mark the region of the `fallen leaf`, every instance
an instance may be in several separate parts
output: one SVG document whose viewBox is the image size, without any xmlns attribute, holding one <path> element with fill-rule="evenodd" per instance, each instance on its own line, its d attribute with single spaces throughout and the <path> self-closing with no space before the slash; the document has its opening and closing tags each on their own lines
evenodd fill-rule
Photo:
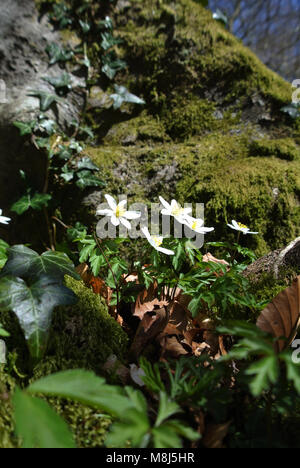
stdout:
<svg viewBox="0 0 300 468">
<path fill-rule="evenodd" d="M 133 360 L 136 360 L 141 353 L 141 352 L 150 342 L 154 342 L 155 338 L 163 331 L 168 323 L 169 319 L 169 312 L 167 307 L 160 308 L 156 308 L 150 312 L 145 312 L 143 317 L 140 323 L 130 349 L 129 353 Z"/>
<path fill-rule="evenodd" d="M 140 292 L 136 300 L 134 311 L 133 315 L 138 317 L 142 320 L 145 314 L 154 310 L 155 306 L 156 307 L 160 308 L 168 305 L 170 303 L 164 298 L 158 300 L 158 287 L 155 281 L 149 288 L 144 290 Z"/>
<path fill-rule="evenodd" d="M 223 441 L 226 436 L 228 432 L 231 421 L 228 422 L 223 424 L 215 424 L 211 423 L 207 425 L 205 433 L 203 439 L 203 445 L 207 448 L 224 448 Z"/>
<path fill-rule="evenodd" d="M 257 325 L 261 330 L 271 334 L 276 338 L 285 337 L 285 339 L 277 340 L 274 345 L 277 352 L 279 352 L 289 346 L 296 336 L 300 323 L 300 276 L 298 276 L 292 285 L 277 295 L 273 300 L 261 313 L 257 320 Z"/>
<path fill-rule="evenodd" d="M 222 259 L 218 259 L 214 257 L 211 253 L 208 253 L 204 255 L 202 261 L 205 262 L 211 262 L 225 265 L 229 267 L 229 263 L 226 261 Z"/>
</svg>

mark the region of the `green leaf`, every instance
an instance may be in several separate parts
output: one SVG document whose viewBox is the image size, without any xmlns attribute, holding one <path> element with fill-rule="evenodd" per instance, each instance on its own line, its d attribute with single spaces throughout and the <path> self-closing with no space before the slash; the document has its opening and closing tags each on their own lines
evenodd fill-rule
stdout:
<svg viewBox="0 0 300 468">
<path fill-rule="evenodd" d="M 287 113 L 291 118 L 295 119 L 299 117 L 300 117 L 300 108 L 299 104 L 296 104 L 292 103 L 287 106 L 283 106 L 285 107 L 281 108 L 281 111 Z"/>
<path fill-rule="evenodd" d="M 8 249 L 8 260 L 4 268 L 1 273 L 1 276 L 7 275 L 11 275 L 19 277 L 24 277 L 28 276 L 38 279 L 40 275 L 44 274 L 45 275 L 52 276 L 61 280 L 66 275 L 70 275 L 79 281 L 80 277 L 76 272 L 74 265 L 67 255 L 61 252 L 48 251 L 40 255 L 24 245 L 16 245 Z"/>
<path fill-rule="evenodd" d="M 27 95 L 39 98 L 40 102 L 40 111 L 45 112 L 53 105 L 51 104 L 56 103 L 60 101 L 60 100 L 56 95 L 52 94 L 42 91 L 32 91 Z"/>
<path fill-rule="evenodd" d="M 128 91 L 126 87 L 122 86 L 114 85 L 114 86 L 116 93 L 115 93 L 109 96 L 114 102 L 114 106 L 113 104 L 114 109 L 116 109 L 120 108 L 123 103 L 131 103 L 143 105 L 146 102 L 142 99 L 141 99 Z"/>
<path fill-rule="evenodd" d="M 65 62 L 71 60 L 74 54 L 71 50 L 67 50 L 62 48 L 57 44 L 53 43 L 48 46 L 47 45 L 46 51 L 48 54 L 50 58 L 50 65 L 52 65 L 58 62 Z"/>
<path fill-rule="evenodd" d="M 34 121 L 28 122 L 23 123 L 25 122 L 16 121 L 14 122 L 14 126 L 18 128 L 20 131 L 20 135 L 23 136 L 32 133 L 36 124 L 36 123 L 35 119 Z"/>
<path fill-rule="evenodd" d="M 48 206 L 48 202 L 53 198 L 50 194 L 43 194 L 37 193 L 32 197 L 30 193 L 28 193 L 25 195 L 20 199 L 12 205 L 11 210 L 15 212 L 19 215 L 21 215 L 29 209 L 31 208 L 35 210 L 40 210 L 44 208 L 42 207 Z"/>
<path fill-rule="evenodd" d="M 0 336 L 3 337 L 8 337 L 11 335 L 7 332 L 5 331 L 0 322 Z"/>
<path fill-rule="evenodd" d="M 1 239 L 0 240 L 0 269 L 2 269 L 6 263 L 7 261 L 8 256 L 7 255 L 7 250 L 8 250 L 10 246 L 6 242 Z"/>
<path fill-rule="evenodd" d="M 98 166 L 95 165 L 89 157 L 83 157 L 85 158 L 81 158 L 76 164 L 78 169 L 86 169 L 95 171 L 99 171 L 100 170 Z"/>
<path fill-rule="evenodd" d="M 70 370 L 50 375 L 31 384 L 27 390 L 31 393 L 41 393 L 47 395 L 58 396 L 71 399 L 96 408 L 103 410 L 112 415 L 120 417 L 125 414 L 128 409 L 132 407 L 132 403 L 120 387 L 107 385 L 104 379 L 96 376 L 94 373 L 83 370 Z"/>
<path fill-rule="evenodd" d="M 61 284 L 59 284 L 57 280 L 47 276 L 43 276 L 36 282 L 29 286 L 20 278 L 16 278 L 7 276 L 0 279 L 0 309 L 4 311 L 13 311 L 17 316 L 21 327 L 24 332 L 32 357 L 38 360 L 43 356 L 47 342 L 48 332 L 50 327 L 53 309 L 59 305 L 71 305 L 77 303 L 77 297 L 72 291 Z"/>
<path fill-rule="evenodd" d="M 251 382 L 250 387 L 251 391 L 254 396 L 258 396 L 265 390 L 269 388 L 270 382 L 274 384 L 277 380 L 279 372 L 278 360 L 276 356 L 268 356 L 251 365 L 245 372 L 248 375 L 253 375 L 255 376 Z"/>
<path fill-rule="evenodd" d="M 287 379 L 293 382 L 294 386 L 300 396 L 300 364 L 298 363 L 293 362 L 292 357 L 288 351 L 287 353 L 286 353 L 282 356 L 286 364 L 287 374 Z"/>
<path fill-rule="evenodd" d="M 116 38 L 110 33 L 112 32 L 105 32 L 101 34 L 102 41 L 101 43 L 101 47 L 106 51 L 115 46 L 123 42 L 120 38 Z"/>
<path fill-rule="evenodd" d="M 81 189 L 83 189 L 87 187 L 103 187 L 106 185 L 105 182 L 98 178 L 97 176 L 93 175 L 91 171 L 87 170 L 82 170 L 78 172 L 77 171 L 76 175 L 78 178 L 77 182 L 76 180 L 76 185 Z"/>
<path fill-rule="evenodd" d="M 58 77 L 44 77 L 43 80 L 47 82 L 53 86 L 58 93 L 63 91 L 64 90 L 70 91 L 72 88 L 71 80 L 71 76 L 66 72 L 63 73 L 63 74 Z"/>
<path fill-rule="evenodd" d="M 161 425 L 163 421 L 164 421 L 174 414 L 175 414 L 182 411 L 178 405 L 175 402 L 171 401 L 166 393 L 161 391 L 160 393 L 160 397 L 159 408 L 157 418 L 155 423 L 155 427 L 157 427 Z"/>
<path fill-rule="evenodd" d="M 61 417 L 44 401 L 38 398 L 33 397 L 17 389 L 13 398 L 13 402 L 15 410 L 14 414 L 17 434 L 23 441 L 23 448 L 76 448 L 72 435 L 68 427 Z"/>
</svg>

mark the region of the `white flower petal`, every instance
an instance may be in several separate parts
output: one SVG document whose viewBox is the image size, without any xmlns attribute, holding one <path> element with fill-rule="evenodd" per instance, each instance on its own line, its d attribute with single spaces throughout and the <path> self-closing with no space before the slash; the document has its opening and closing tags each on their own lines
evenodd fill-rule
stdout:
<svg viewBox="0 0 300 468">
<path fill-rule="evenodd" d="M 148 227 L 143 227 L 141 230 L 144 235 L 151 244 L 152 239 L 150 234 L 149 231 Z"/>
<path fill-rule="evenodd" d="M 10 218 L 0 216 L 0 223 L 8 225 L 11 220 Z"/>
<path fill-rule="evenodd" d="M 122 216 L 128 219 L 137 219 L 141 217 L 141 213 L 140 212 L 130 211 L 126 211 L 126 213 Z"/>
<path fill-rule="evenodd" d="M 170 216 L 171 214 L 171 209 L 167 209 L 165 208 L 161 210 L 161 214 L 166 216 Z"/>
<path fill-rule="evenodd" d="M 130 230 L 131 229 L 131 225 L 128 220 L 123 217 L 120 218 L 120 223 L 124 225 L 126 228 Z"/>
<path fill-rule="evenodd" d="M 173 255 L 175 254 L 174 251 L 169 250 L 161 247 L 156 247 L 156 250 L 165 254 L 169 255 Z"/>
<path fill-rule="evenodd" d="M 120 201 L 118 205 L 119 208 L 125 208 L 123 207 L 127 204 L 127 200 L 125 199 L 121 201 Z"/>
<path fill-rule="evenodd" d="M 112 214 L 111 219 L 111 223 L 115 226 L 119 226 L 120 222 L 119 218 L 116 217 L 115 214 Z"/>
<path fill-rule="evenodd" d="M 104 210 L 99 210 L 96 212 L 96 216 L 97 215 L 112 216 L 113 212 L 112 210 L 108 209 L 102 209 Z"/>
<path fill-rule="evenodd" d="M 232 220 L 232 224 L 234 228 L 240 230 L 240 227 L 238 223 L 234 220 Z"/>
<path fill-rule="evenodd" d="M 226 225 L 232 229 L 236 230 L 240 230 L 240 228 L 237 228 L 230 224 L 228 224 Z"/>
<path fill-rule="evenodd" d="M 107 194 L 106 193 L 105 197 L 111 209 L 115 212 L 117 207 L 117 205 L 113 197 Z"/>
<path fill-rule="evenodd" d="M 168 210 L 170 210 L 171 206 L 163 197 L 159 196 L 159 199 L 162 205 Z"/>
</svg>

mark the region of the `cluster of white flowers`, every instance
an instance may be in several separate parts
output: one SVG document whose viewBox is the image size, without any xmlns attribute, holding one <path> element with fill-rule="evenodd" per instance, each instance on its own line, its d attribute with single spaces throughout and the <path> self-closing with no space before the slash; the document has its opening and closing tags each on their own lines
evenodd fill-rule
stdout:
<svg viewBox="0 0 300 468">
<path fill-rule="evenodd" d="M 182 208 L 176 200 L 172 200 L 170 204 L 160 196 L 159 198 L 163 207 L 161 211 L 161 215 L 171 216 L 183 225 L 187 225 L 189 228 L 197 233 L 204 234 L 213 230 L 215 228 L 210 228 L 204 227 L 204 221 L 201 219 L 196 219 L 189 215 L 191 214 L 192 208 Z M 141 213 L 134 211 L 127 211 L 125 207 L 127 202 L 125 199 L 118 204 L 111 195 L 106 194 L 105 197 L 110 208 L 97 211 L 97 215 L 102 215 L 108 217 L 114 226 L 124 225 L 128 230 L 132 229 L 129 220 L 137 219 L 141 217 Z M 173 251 L 162 247 L 164 238 L 160 236 L 151 235 L 147 227 L 143 227 L 142 230 L 143 234 L 150 244 L 153 247 L 158 251 L 170 255 L 174 255 Z"/>
<path fill-rule="evenodd" d="M 11 220 L 10 218 L 2 216 L 2 209 L 0 209 L 0 223 L 5 224 L 7 225 Z"/>
<path fill-rule="evenodd" d="M 161 210 L 161 215 L 170 216 L 193 231 L 199 234 L 205 234 L 214 230 L 214 227 L 204 227 L 204 219 L 196 219 L 191 216 L 192 208 L 184 208 L 180 206 L 176 200 L 172 200 L 170 204 L 162 197 L 160 195 L 159 199 L 163 208 Z M 103 215 L 110 218 L 111 223 L 115 226 L 123 225 L 130 230 L 131 226 L 129 220 L 139 219 L 141 217 L 141 213 L 136 211 L 127 211 L 125 207 L 127 203 L 127 199 L 117 203 L 112 196 L 106 194 L 105 197 L 109 206 L 109 209 L 98 210 L 96 215 Z M 153 248 L 154 247 L 157 251 L 170 255 L 174 255 L 174 251 L 162 247 L 164 238 L 160 236 L 151 235 L 147 227 L 143 227 L 142 230 L 143 234 Z M 258 232 L 251 232 L 248 227 L 232 219 L 232 224 L 228 224 L 229 227 L 245 234 L 258 234 Z"/>
</svg>

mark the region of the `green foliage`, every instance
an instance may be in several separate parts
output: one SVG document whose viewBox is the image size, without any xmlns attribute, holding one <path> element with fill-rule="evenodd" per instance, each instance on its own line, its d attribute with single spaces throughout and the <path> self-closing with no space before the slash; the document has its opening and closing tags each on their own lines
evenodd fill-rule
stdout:
<svg viewBox="0 0 300 468">
<path fill-rule="evenodd" d="M 177 448 L 181 446 L 181 437 L 191 440 L 197 440 L 199 435 L 179 421 L 172 418 L 175 414 L 181 413 L 179 406 L 170 400 L 166 393 L 160 391 L 159 398 L 159 403 L 154 425 L 152 427 L 148 414 L 147 401 L 141 392 L 130 387 L 124 389 L 106 384 L 104 380 L 89 372 L 75 370 L 49 376 L 34 383 L 26 390 L 30 393 L 64 396 L 73 400 L 83 402 L 108 412 L 120 420 L 114 423 L 106 440 L 106 445 L 116 447 L 127 447 L 129 442 L 132 447 L 142 447 L 153 446 L 157 448 Z"/>
<path fill-rule="evenodd" d="M 75 448 L 75 444 L 72 435 L 64 421 L 51 409 L 47 403 L 40 399 L 31 396 L 17 389 L 14 398 L 16 429 L 17 434 L 23 441 L 23 448 Z"/>
<path fill-rule="evenodd" d="M 68 274 L 76 278 L 78 277 L 71 262 L 65 254 L 49 251 L 40 256 L 34 251 L 22 245 L 18 245 L 8 249 L 8 260 L 1 273 L 0 284 L 0 311 L 14 311 L 18 319 L 28 344 L 31 355 L 35 360 L 39 360 L 45 352 L 53 310 L 56 306 L 74 304 L 77 299 L 74 293 L 63 285 L 64 274 Z"/>
<path fill-rule="evenodd" d="M 9 248 L 9 244 L 8 244 L 4 241 L 1 238 L 0 240 L 0 270 L 2 269 L 6 262 L 8 257 L 7 256 L 7 251 Z"/>
<path fill-rule="evenodd" d="M 58 44 L 54 43 L 53 43 L 48 46 L 47 45 L 46 52 L 48 53 L 50 60 L 50 65 L 53 65 L 58 62 L 66 62 L 72 59 L 73 55 L 74 55 L 73 51 L 61 48 Z"/>
<path fill-rule="evenodd" d="M 39 98 L 40 102 L 40 111 L 45 112 L 50 109 L 52 105 L 58 103 L 59 99 L 56 95 L 48 93 L 44 91 L 32 91 L 27 95 Z"/>
<path fill-rule="evenodd" d="M 11 210 L 15 212 L 19 215 L 21 215 L 27 211 L 31 208 L 34 210 L 42 210 L 43 208 L 48 206 L 49 202 L 52 198 L 51 194 L 46 194 L 36 193 L 32 196 L 29 189 L 26 195 L 25 195 L 12 205 Z"/>
<path fill-rule="evenodd" d="M 146 102 L 142 99 L 141 99 L 128 91 L 126 87 L 122 86 L 114 85 L 115 90 L 114 94 L 110 95 L 110 97 L 114 102 L 114 106 L 113 104 L 114 109 L 119 109 L 124 102 L 127 103 L 131 103 L 143 105 Z"/>
<path fill-rule="evenodd" d="M 0 322 L 0 337 L 9 337 L 10 335 L 9 333 L 5 331 Z"/>
</svg>

